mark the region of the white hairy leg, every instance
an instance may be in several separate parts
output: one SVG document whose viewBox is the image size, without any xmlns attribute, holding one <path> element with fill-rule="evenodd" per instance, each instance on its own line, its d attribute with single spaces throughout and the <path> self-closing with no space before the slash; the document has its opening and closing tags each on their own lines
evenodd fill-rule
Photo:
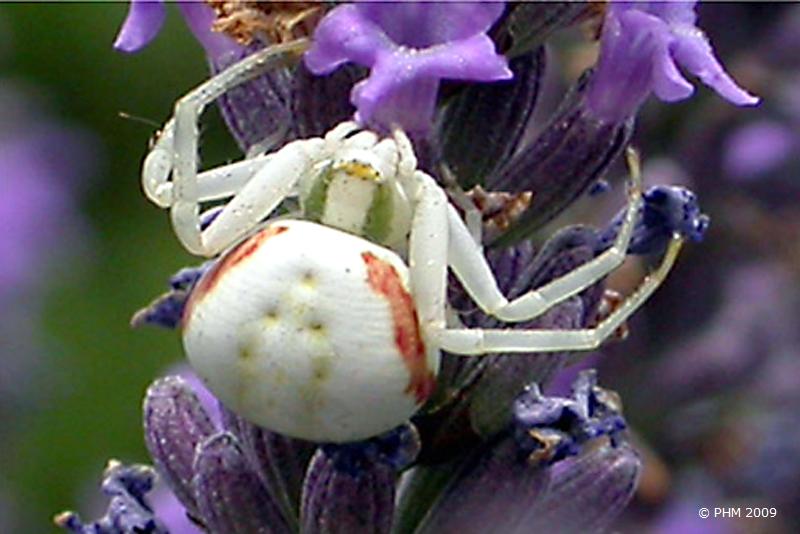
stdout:
<svg viewBox="0 0 800 534">
<path fill-rule="evenodd" d="M 450 237 L 449 264 L 467 292 L 484 312 L 506 322 L 516 322 L 525 321 L 541 315 L 555 305 L 587 288 L 609 274 L 624 261 L 638 214 L 642 205 L 641 177 L 637 158 L 631 150 L 628 155 L 631 168 L 631 178 L 628 190 L 628 206 L 622 226 L 612 246 L 595 258 L 564 275 L 511 301 L 507 300 L 499 289 L 495 278 L 481 248 L 475 241 L 456 211 L 451 207 L 448 214 Z"/>
<path fill-rule="evenodd" d="M 666 253 L 659 267 L 647 276 L 640 286 L 613 312 L 595 327 L 590 329 L 570 330 L 483 329 L 446 329 L 437 336 L 442 350 L 463 355 L 479 355 L 487 353 L 512 352 L 556 352 L 592 350 L 597 348 L 611 335 L 644 303 L 663 281 L 674 264 L 683 242 L 681 237 L 676 236 L 671 240 Z"/>
</svg>

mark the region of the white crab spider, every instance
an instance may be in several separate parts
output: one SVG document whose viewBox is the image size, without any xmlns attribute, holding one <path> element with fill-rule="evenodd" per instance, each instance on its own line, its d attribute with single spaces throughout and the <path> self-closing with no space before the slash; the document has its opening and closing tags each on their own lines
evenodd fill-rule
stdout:
<svg viewBox="0 0 800 534">
<path fill-rule="evenodd" d="M 633 156 L 626 217 L 613 246 L 591 261 L 536 290 L 510 301 L 501 294 L 481 247 L 435 180 L 417 168 L 411 143 L 400 129 L 385 139 L 348 121 L 335 127 L 325 137 L 294 141 L 270 154 L 252 154 L 240 162 L 197 174 L 197 120 L 204 106 L 235 85 L 252 78 L 304 47 L 298 42 L 267 48 L 222 72 L 182 98 L 143 166 L 143 190 L 157 205 L 170 208 L 176 234 L 185 247 L 194 254 L 222 257 L 196 284 L 183 316 L 183 343 L 191 365 L 226 406 L 255 423 L 284 434 L 314 441 L 343 442 L 371 437 L 402 423 L 423 404 L 434 388 L 441 350 L 463 355 L 505 352 L 557 352 L 595 349 L 625 321 L 660 284 L 676 259 L 682 240 L 675 235 L 660 266 L 621 305 L 594 328 L 578 330 L 474 329 L 446 323 L 446 280 L 449 267 L 483 311 L 507 322 L 527 321 L 595 283 L 623 263 L 642 198 L 638 167 Z M 201 229 L 200 203 L 232 197 L 206 229 Z M 290 217 L 266 218 L 290 195 L 299 196 L 301 211 Z"/>
</svg>

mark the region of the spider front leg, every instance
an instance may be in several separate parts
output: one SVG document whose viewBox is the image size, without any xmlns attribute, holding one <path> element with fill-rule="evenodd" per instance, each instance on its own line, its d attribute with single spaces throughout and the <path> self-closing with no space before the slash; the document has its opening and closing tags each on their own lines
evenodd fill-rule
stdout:
<svg viewBox="0 0 800 534">
<path fill-rule="evenodd" d="M 521 322 L 539 316 L 557 304 L 578 293 L 600 280 L 623 263 L 643 201 L 639 160 L 636 152 L 629 148 L 627 155 L 630 171 L 630 181 L 628 187 L 628 205 L 623 224 L 612 246 L 592 260 L 539 288 L 531 291 L 511 301 L 507 300 L 500 290 L 481 248 L 475 241 L 456 211 L 451 206 L 448 211 L 449 233 L 450 237 L 448 255 L 449 264 L 467 292 L 484 312 L 506 322 Z"/>
<path fill-rule="evenodd" d="M 648 275 L 635 292 L 626 299 L 618 308 L 595 327 L 590 329 L 572 330 L 479 329 L 446 329 L 439 334 L 438 340 L 442 349 L 456 354 L 467 355 L 480 355 L 488 353 L 511 353 L 586 351 L 596 349 L 610 336 L 647 300 L 663 281 L 674 264 L 683 243 L 683 238 L 677 235 L 672 238 L 662 262 L 656 270 Z"/>
<path fill-rule="evenodd" d="M 207 105 L 232 88 L 256 77 L 287 61 L 290 57 L 298 55 L 307 48 L 308 42 L 305 38 L 288 43 L 268 47 L 249 56 L 218 74 L 196 88 L 176 103 L 174 117 L 165 126 L 144 162 L 142 174 L 142 184 L 147 197 L 162 208 L 171 206 L 178 200 L 189 202 L 197 201 L 201 198 L 197 175 L 198 119 Z M 173 183 L 168 182 L 172 173 Z"/>
</svg>

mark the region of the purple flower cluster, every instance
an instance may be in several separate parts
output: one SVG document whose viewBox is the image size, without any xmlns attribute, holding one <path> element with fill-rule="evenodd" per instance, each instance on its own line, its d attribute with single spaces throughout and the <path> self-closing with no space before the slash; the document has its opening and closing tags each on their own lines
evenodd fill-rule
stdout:
<svg viewBox="0 0 800 534">
<path fill-rule="evenodd" d="M 474 202 L 483 218 L 486 254 L 502 292 L 511 299 L 543 285 L 603 254 L 618 234 L 623 214 L 610 218 L 603 228 L 569 225 L 541 244 L 530 237 L 582 198 L 596 203 L 604 176 L 629 143 L 638 111 L 651 93 L 668 103 L 687 98 L 695 91 L 678 68 L 682 67 L 736 106 L 758 102 L 724 71 L 697 22 L 694 2 L 656 3 L 610 2 L 603 13 L 588 4 L 560 5 L 493 2 L 391 3 L 354 2 L 327 6 L 299 64 L 261 75 L 228 92 L 219 102 L 231 131 L 245 152 L 258 149 L 280 131 L 282 141 L 321 135 L 348 118 L 382 134 L 399 127 L 410 134 L 421 168 L 443 184 L 461 186 L 461 201 Z M 145 440 L 156 469 L 190 520 L 172 531 L 197 528 L 211 532 L 460 532 L 603 531 L 614 522 L 635 493 L 643 464 L 631 444 L 618 395 L 599 387 L 594 371 L 580 372 L 568 397 L 542 395 L 558 372 L 576 361 L 576 354 L 532 354 L 465 359 L 444 354 L 434 397 L 407 423 L 388 433 L 357 443 L 317 444 L 286 437 L 248 422 L 210 398 L 198 399 L 202 387 L 175 375 L 155 381 L 146 394 L 144 412 Z M 673 236 L 700 241 L 710 221 L 699 208 L 695 194 L 683 187 L 658 185 L 646 191 L 628 254 L 660 256 Z M 160 532 L 166 528 L 158 503 L 143 496 L 152 484 L 151 473 L 134 469 L 134 478 L 117 469 L 107 473 L 108 513 L 89 525 L 73 515 L 62 516 L 61 525 L 75 532 Z M 543 46 L 552 34 L 586 20 L 602 23 L 597 64 L 574 82 L 548 117 L 540 102 L 547 61 Z M 571 330 L 590 329 L 615 309 L 616 298 L 603 279 L 539 317 L 512 327 Z M 245 47 L 211 29 L 215 12 L 203 4 L 180 3 L 181 11 L 205 50 L 213 73 L 271 43 L 257 41 Z M 170 279 L 170 291 L 136 314 L 132 323 L 179 328 L 186 301 L 209 264 L 183 270 Z M 163 23 L 164 5 L 135 1 L 114 47 L 129 53 L 140 49 L 153 39 Z M 501 323 L 478 310 L 455 280 L 449 286 L 449 303 L 465 327 L 497 328 Z"/>
<path fill-rule="evenodd" d="M 220 406 L 222 419 L 213 416 L 217 410 L 193 379 L 170 376 L 154 382 L 145 399 L 145 438 L 157 468 L 179 500 L 187 520 L 162 515 L 168 495 L 160 495 L 160 502 L 146 497 L 153 486 L 153 472 L 145 467 L 110 464 L 102 488 L 111 499 L 105 516 L 87 525 L 74 513 L 62 513 L 55 519 L 60 526 L 75 533 L 167 532 L 167 519 L 173 526 L 172 532 L 275 532 L 388 532 L 393 524 L 414 523 L 417 532 L 471 531 L 479 525 L 496 524 L 508 531 L 566 523 L 576 530 L 603 528 L 627 502 L 640 470 L 640 460 L 624 439 L 625 426 L 615 395 L 598 387 L 593 374 L 582 374 L 575 384 L 572 399 L 543 397 L 535 385 L 517 398 L 511 424 L 496 439 L 467 454 L 457 455 L 446 467 L 420 464 L 404 475 L 405 482 L 396 488 L 399 473 L 413 465 L 420 452 L 420 437 L 413 425 L 404 425 L 384 435 L 358 443 L 321 445 L 290 439 L 248 423 Z M 414 489 L 432 477 L 447 473 L 441 493 L 433 501 L 421 502 Z M 566 496 L 575 494 L 598 506 L 580 518 L 573 515 Z M 580 455 L 564 470 L 562 459 Z"/>
<path fill-rule="evenodd" d="M 440 83 L 444 80 L 492 82 L 512 79 L 513 74 L 504 56 L 498 52 L 489 32 L 511 8 L 500 2 L 447 2 L 436 4 L 409 1 L 400 3 L 357 2 L 336 7 L 319 24 L 305 59 L 306 66 L 316 75 L 326 75 L 349 62 L 369 68 L 369 76 L 352 88 L 351 101 L 356 108 L 356 120 L 375 128 L 389 131 L 395 124 L 412 133 L 427 134 L 432 126 Z M 694 88 L 680 73 L 678 65 L 683 66 L 735 105 L 753 105 L 759 100 L 737 86 L 719 63 L 708 40 L 696 24 L 695 2 L 629 2 L 611 1 L 603 22 L 600 57 L 587 94 L 587 106 L 596 117 L 608 121 L 619 121 L 633 116 L 651 92 L 668 103 L 692 96 Z M 160 30 L 165 15 L 163 3 L 135 0 L 114 46 L 119 50 L 133 53 L 148 44 Z M 178 2 L 184 18 L 212 60 L 229 53 L 238 46 L 232 40 L 211 31 L 213 13 L 209 7 L 198 3 Z"/>
</svg>

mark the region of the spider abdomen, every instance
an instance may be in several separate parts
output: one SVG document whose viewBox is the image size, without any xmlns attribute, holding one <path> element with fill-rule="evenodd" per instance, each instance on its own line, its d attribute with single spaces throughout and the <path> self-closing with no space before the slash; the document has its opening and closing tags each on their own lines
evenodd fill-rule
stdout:
<svg viewBox="0 0 800 534">
<path fill-rule="evenodd" d="M 282 220 L 273 222 L 228 252 L 199 280 L 185 309 L 183 338 L 187 356 L 197 372 L 226 406 L 250 421 L 283 434 L 315 441 L 350 441 L 374 436 L 407 420 L 434 390 L 438 351 L 426 346 L 408 286 L 408 268 L 394 252 L 351 234 L 307 221 Z"/>
</svg>

